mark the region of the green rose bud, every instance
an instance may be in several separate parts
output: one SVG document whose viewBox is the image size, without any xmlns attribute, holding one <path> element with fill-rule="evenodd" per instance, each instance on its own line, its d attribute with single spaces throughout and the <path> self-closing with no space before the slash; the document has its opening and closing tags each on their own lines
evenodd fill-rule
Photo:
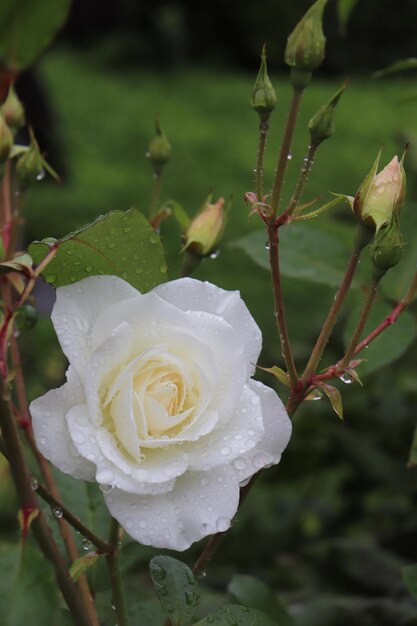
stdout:
<svg viewBox="0 0 417 626">
<path fill-rule="evenodd" d="M 307 86 L 310 80 L 312 71 L 318 67 L 324 59 L 326 38 L 324 37 L 322 23 L 324 10 L 327 0 L 317 0 L 310 8 L 297 25 L 294 30 L 288 38 L 285 53 L 285 62 L 292 68 L 291 79 L 294 87 L 303 88 Z"/>
<path fill-rule="evenodd" d="M 5 120 L 3 115 L 0 114 L 0 163 L 4 163 L 9 157 L 11 150 L 13 146 L 13 135 L 10 129 Z"/>
<path fill-rule="evenodd" d="M 224 206 L 225 202 L 222 197 L 213 204 L 211 204 L 211 194 L 201 208 L 191 221 L 186 230 L 183 236 L 184 242 L 184 248 L 198 257 L 204 257 L 209 255 L 214 252 L 219 242 L 224 230 L 225 224 L 225 213 Z"/>
<path fill-rule="evenodd" d="M 371 255 L 372 261 L 375 267 L 375 272 L 378 278 L 382 277 L 388 270 L 398 264 L 401 259 L 403 248 L 403 239 L 400 231 L 398 214 L 395 210 L 388 225 L 377 232 L 371 246 Z"/>
<path fill-rule="evenodd" d="M 406 180 L 404 169 L 401 161 L 395 156 L 385 168 L 377 174 L 377 170 L 379 162 L 381 150 L 373 166 L 354 197 L 352 205 L 353 211 L 358 220 L 367 226 L 373 228 L 377 231 L 390 223 L 394 213 L 398 213 L 402 206 L 405 194 Z"/>
<path fill-rule="evenodd" d="M 251 106 L 259 115 L 262 120 L 267 120 L 276 106 L 277 100 L 276 92 L 270 80 L 267 72 L 266 55 L 266 49 L 264 45 L 263 47 L 261 55 L 261 63 L 257 78 L 254 87 L 251 99 Z"/>
<path fill-rule="evenodd" d="M 18 98 L 16 93 L 13 87 L 11 87 L 6 100 L 1 108 L 2 113 L 8 125 L 12 130 L 14 132 L 25 125 L 25 112 L 23 106 L 21 102 Z"/>
<path fill-rule="evenodd" d="M 45 163 L 33 132 L 30 132 L 31 140 L 29 148 L 19 158 L 16 165 L 16 170 L 18 178 L 22 188 L 26 188 L 35 182 L 43 179 L 45 174 L 44 167 Z"/>
<path fill-rule="evenodd" d="M 308 126 L 310 132 L 311 144 L 317 146 L 323 141 L 331 136 L 335 130 L 334 120 L 335 114 L 335 108 L 339 101 L 347 86 L 347 82 L 345 82 L 332 98 L 328 102 L 328 103 L 322 106 L 318 111 L 310 120 Z"/>
<path fill-rule="evenodd" d="M 150 143 L 148 155 L 152 164 L 153 164 L 155 168 L 161 168 L 168 162 L 171 154 L 171 146 L 165 133 L 162 128 L 161 128 L 158 117 L 155 122 L 156 131 L 156 135 Z"/>
</svg>

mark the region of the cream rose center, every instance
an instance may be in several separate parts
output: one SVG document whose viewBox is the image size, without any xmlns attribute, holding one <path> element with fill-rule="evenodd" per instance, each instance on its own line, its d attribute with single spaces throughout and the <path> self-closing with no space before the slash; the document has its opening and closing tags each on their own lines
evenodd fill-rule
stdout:
<svg viewBox="0 0 417 626">
<path fill-rule="evenodd" d="M 132 436 L 142 448 L 159 440 L 164 441 L 174 439 L 192 423 L 198 413 L 201 397 L 201 382 L 197 366 L 178 356 L 157 348 L 152 348 L 129 362 L 100 395 L 105 398 L 103 412 L 107 428 L 112 432 L 127 451 L 132 452 Z"/>
</svg>

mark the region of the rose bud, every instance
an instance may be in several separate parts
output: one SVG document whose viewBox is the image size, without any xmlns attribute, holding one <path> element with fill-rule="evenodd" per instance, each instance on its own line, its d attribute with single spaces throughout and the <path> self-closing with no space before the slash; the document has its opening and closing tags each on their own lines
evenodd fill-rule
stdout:
<svg viewBox="0 0 417 626">
<path fill-rule="evenodd" d="M 214 252 L 219 242 L 224 230 L 226 213 L 224 207 L 225 202 L 223 198 L 219 198 L 214 204 L 210 203 L 211 197 L 211 193 L 201 208 L 191 221 L 183 236 L 184 242 L 184 248 L 198 257 L 204 257 L 209 255 Z"/>
<path fill-rule="evenodd" d="M 24 108 L 15 91 L 13 87 L 11 87 L 8 94 L 7 98 L 1 109 L 3 115 L 9 127 L 15 132 L 20 128 L 25 125 L 25 113 Z"/>
<path fill-rule="evenodd" d="M 354 198 L 352 207 L 355 215 L 359 221 L 377 231 L 382 227 L 390 223 L 393 213 L 399 211 L 404 201 L 406 182 L 405 174 L 402 162 L 395 156 L 387 166 L 378 174 L 376 174 L 380 158 L 380 152 L 375 162 L 369 173 L 361 185 Z"/>
<path fill-rule="evenodd" d="M 310 81 L 312 71 L 320 65 L 324 59 L 326 38 L 324 37 L 322 25 L 323 15 L 324 10 L 327 0 L 317 0 L 309 9 L 288 38 L 285 53 L 285 63 L 292 68 L 291 75 L 291 80 L 294 87 L 302 89 L 307 86 Z"/>
<path fill-rule="evenodd" d="M 31 134 L 31 142 L 29 148 L 19 158 L 16 165 L 16 171 L 22 188 L 27 188 L 33 183 L 40 180 L 44 177 L 44 160 L 40 151 L 40 148 L 32 131 Z"/>
<path fill-rule="evenodd" d="M 169 160 L 171 153 L 171 146 L 165 133 L 161 127 L 158 118 L 155 121 L 156 135 L 150 143 L 148 156 L 153 166 L 158 169 L 164 166 Z"/>
<path fill-rule="evenodd" d="M 3 116 L 0 113 L 0 163 L 4 163 L 9 157 L 13 144 L 13 137 L 12 133 Z"/>
<path fill-rule="evenodd" d="M 334 133 L 335 127 L 334 122 L 335 108 L 344 92 L 347 86 L 347 82 L 345 82 L 332 98 L 328 102 L 328 103 L 322 106 L 318 111 L 310 120 L 308 126 L 310 132 L 311 142 L 312 145 L 317 146 L 323 141 L 328 138 Z"/>
<path fill-rule="evenodd" d="M 403 240 L 399 226 L 398 212 L 395 210 L 389 223 L 386 227 L 380 229 L 376 234 L 371 247 L 371 256 L 376 275 L 380 278 L 385 274 L 387 270 L 398 264 L 401 259 L 403 247 Z"/>
<path fill-rule="evenodd" d="M 272 112 L 276 108 L 277 98 L 276 93 L 267 73 L 266 54 L 266 48 L 264 44 L 261 55 L 261 63 L 257 78 L 254 87 L 251 99 L 251 106 L 259 115 L 262 121 L 268 120 Z"/>
</svg>

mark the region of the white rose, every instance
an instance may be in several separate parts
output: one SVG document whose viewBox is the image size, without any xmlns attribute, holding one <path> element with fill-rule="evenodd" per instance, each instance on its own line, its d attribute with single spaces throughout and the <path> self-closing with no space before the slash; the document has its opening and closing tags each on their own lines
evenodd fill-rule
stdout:
<svg viewBox="0 0 417 626">
<path fill-rule="evenodd" d="M 76 478 L 99 482 L 110 512 L 134 539 L 156 547 L 183 550 L 202 537 L 228 528 L 238 506 L 240 486 L 263 467 L 278 463 L 291 434 L 291 424 L 281 401 L 272 389 L 250 379 L 261 348 L 260 331 L 237 292 L 227 292 L 209 283 L 186 278 L 163 284 L 144 296 L 123 280 L 110 276 L 94 276 L 58 289 L 52 319 L 63 350 L 69 361 L 66 384 L 33 401 L 30 408 L 37 443 L 41 453 L 62 471 Z"/>
</svg>

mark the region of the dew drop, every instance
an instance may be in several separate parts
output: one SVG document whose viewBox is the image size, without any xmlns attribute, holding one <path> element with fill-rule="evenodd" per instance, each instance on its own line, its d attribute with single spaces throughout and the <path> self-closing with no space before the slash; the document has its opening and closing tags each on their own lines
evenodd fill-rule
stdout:
<svg viewBox="0 0 417 626">
<path fill-rule="evenodd" d="M 82 549 L 85 551 L 90 551 L 92 548 L 92 544 L 87 538 L 83 538 L 82 541 Z"/>
<path fill-rule="evenodd" d="M 31 480 L 31 489 L 34 491 L 38 490 L 39 484 L 38 480 L 34 477 Z"/>
<path fill-rule="evenodd" d="M 138 524 L 139 528 L 144 529 L 147 527 L 147 523 L 144 519 L 140 519 L 138 522 Z"/>
<path fill-rule="evenodd" d="M 52 512 L 55 518 L 57 519 L 61 519 L 63 516 L 63 512 L 61 508 L 59 507 L 53 507 L 52 510 Z"/>
<path fill-rule="evenodd" d="M 354 380 L 352 376 L 346 372 L 344 372 L 339 378 L 342 382 L 346 384 L 350 384 L 354 382 Z"/>
<path fill-rule="evenodd" d="M 43 169 L 41 169 L 36 176 L 36 180 L 38 181 L 42 181 L 45 177 L 45 170 Z"/>
<path fill-rule="evenodd" d="M 99 486 L 102 492 L 107 493 L 111 491 L 114 487 L 113 485 L 101 484 Z"/>
<path fill-rule="evenodd" d="M 221 517 L 217 520 L 216 524 L 216 528 L 218 532 L 224 532 L 228 529 L 230 525 L 230 520 L 225 517 Z"/>
<path fill-rule="evenodd" d="M 292 152 L 289 152 L 287 156 L 288 161 L 289 160 L 292 160 L 293 156 Z"/>
<path fill-rule="evenodd" d="M 247 464 L 245 459 L 241 458 L 238 458 L 234 460 L 234 466 L 237 470 L 241 470 L 245 469 L 246 465 Z"/>
<path fill-rule="evenodd" d="M 57 278 L 56 275 L 48 275 L 46 278 L 46 282 L 50 283 L 50 284 L 55 282 Z"/>
<path fill-rule="evenodd" d="M 270 242 L 268 241 L 266 241 L 265 245 L 265 249 L 268 250 L 270 249 Z"/>
<path fill-rule="evenodd" d="M 226 447 L 221 448 L 221 454 L 225 456 L 229 456 L 232 451 L 232 449 L 228 446 L 224 446 Z"/>
<path fill-rule="evenodd" d="M 209 258 L 213 260 L 218 258 L 220 254 L 220 251 L 218 250 L 214 250 L 209 256 Z"/>
<path fill-rule="evenodd" d="M 148 158 L 150 158 L 151 154 L 149 151 L 145 153 L 145 157 Z"/>
<path fill-rule="evenodd" d="M 86 272 L 91 272 L 93 269 L 94 268 L 90 265 L 86 265 L 84 269 L 85 269 Z"/>
<path fill-rule="evenodd" d="M 312 393 L 310 395 L 310 399 L 315 401 L 320 400 L 322 399 L 323 395 L 321 391 L 317 389 L 314 389 Z"/>
</svg>

